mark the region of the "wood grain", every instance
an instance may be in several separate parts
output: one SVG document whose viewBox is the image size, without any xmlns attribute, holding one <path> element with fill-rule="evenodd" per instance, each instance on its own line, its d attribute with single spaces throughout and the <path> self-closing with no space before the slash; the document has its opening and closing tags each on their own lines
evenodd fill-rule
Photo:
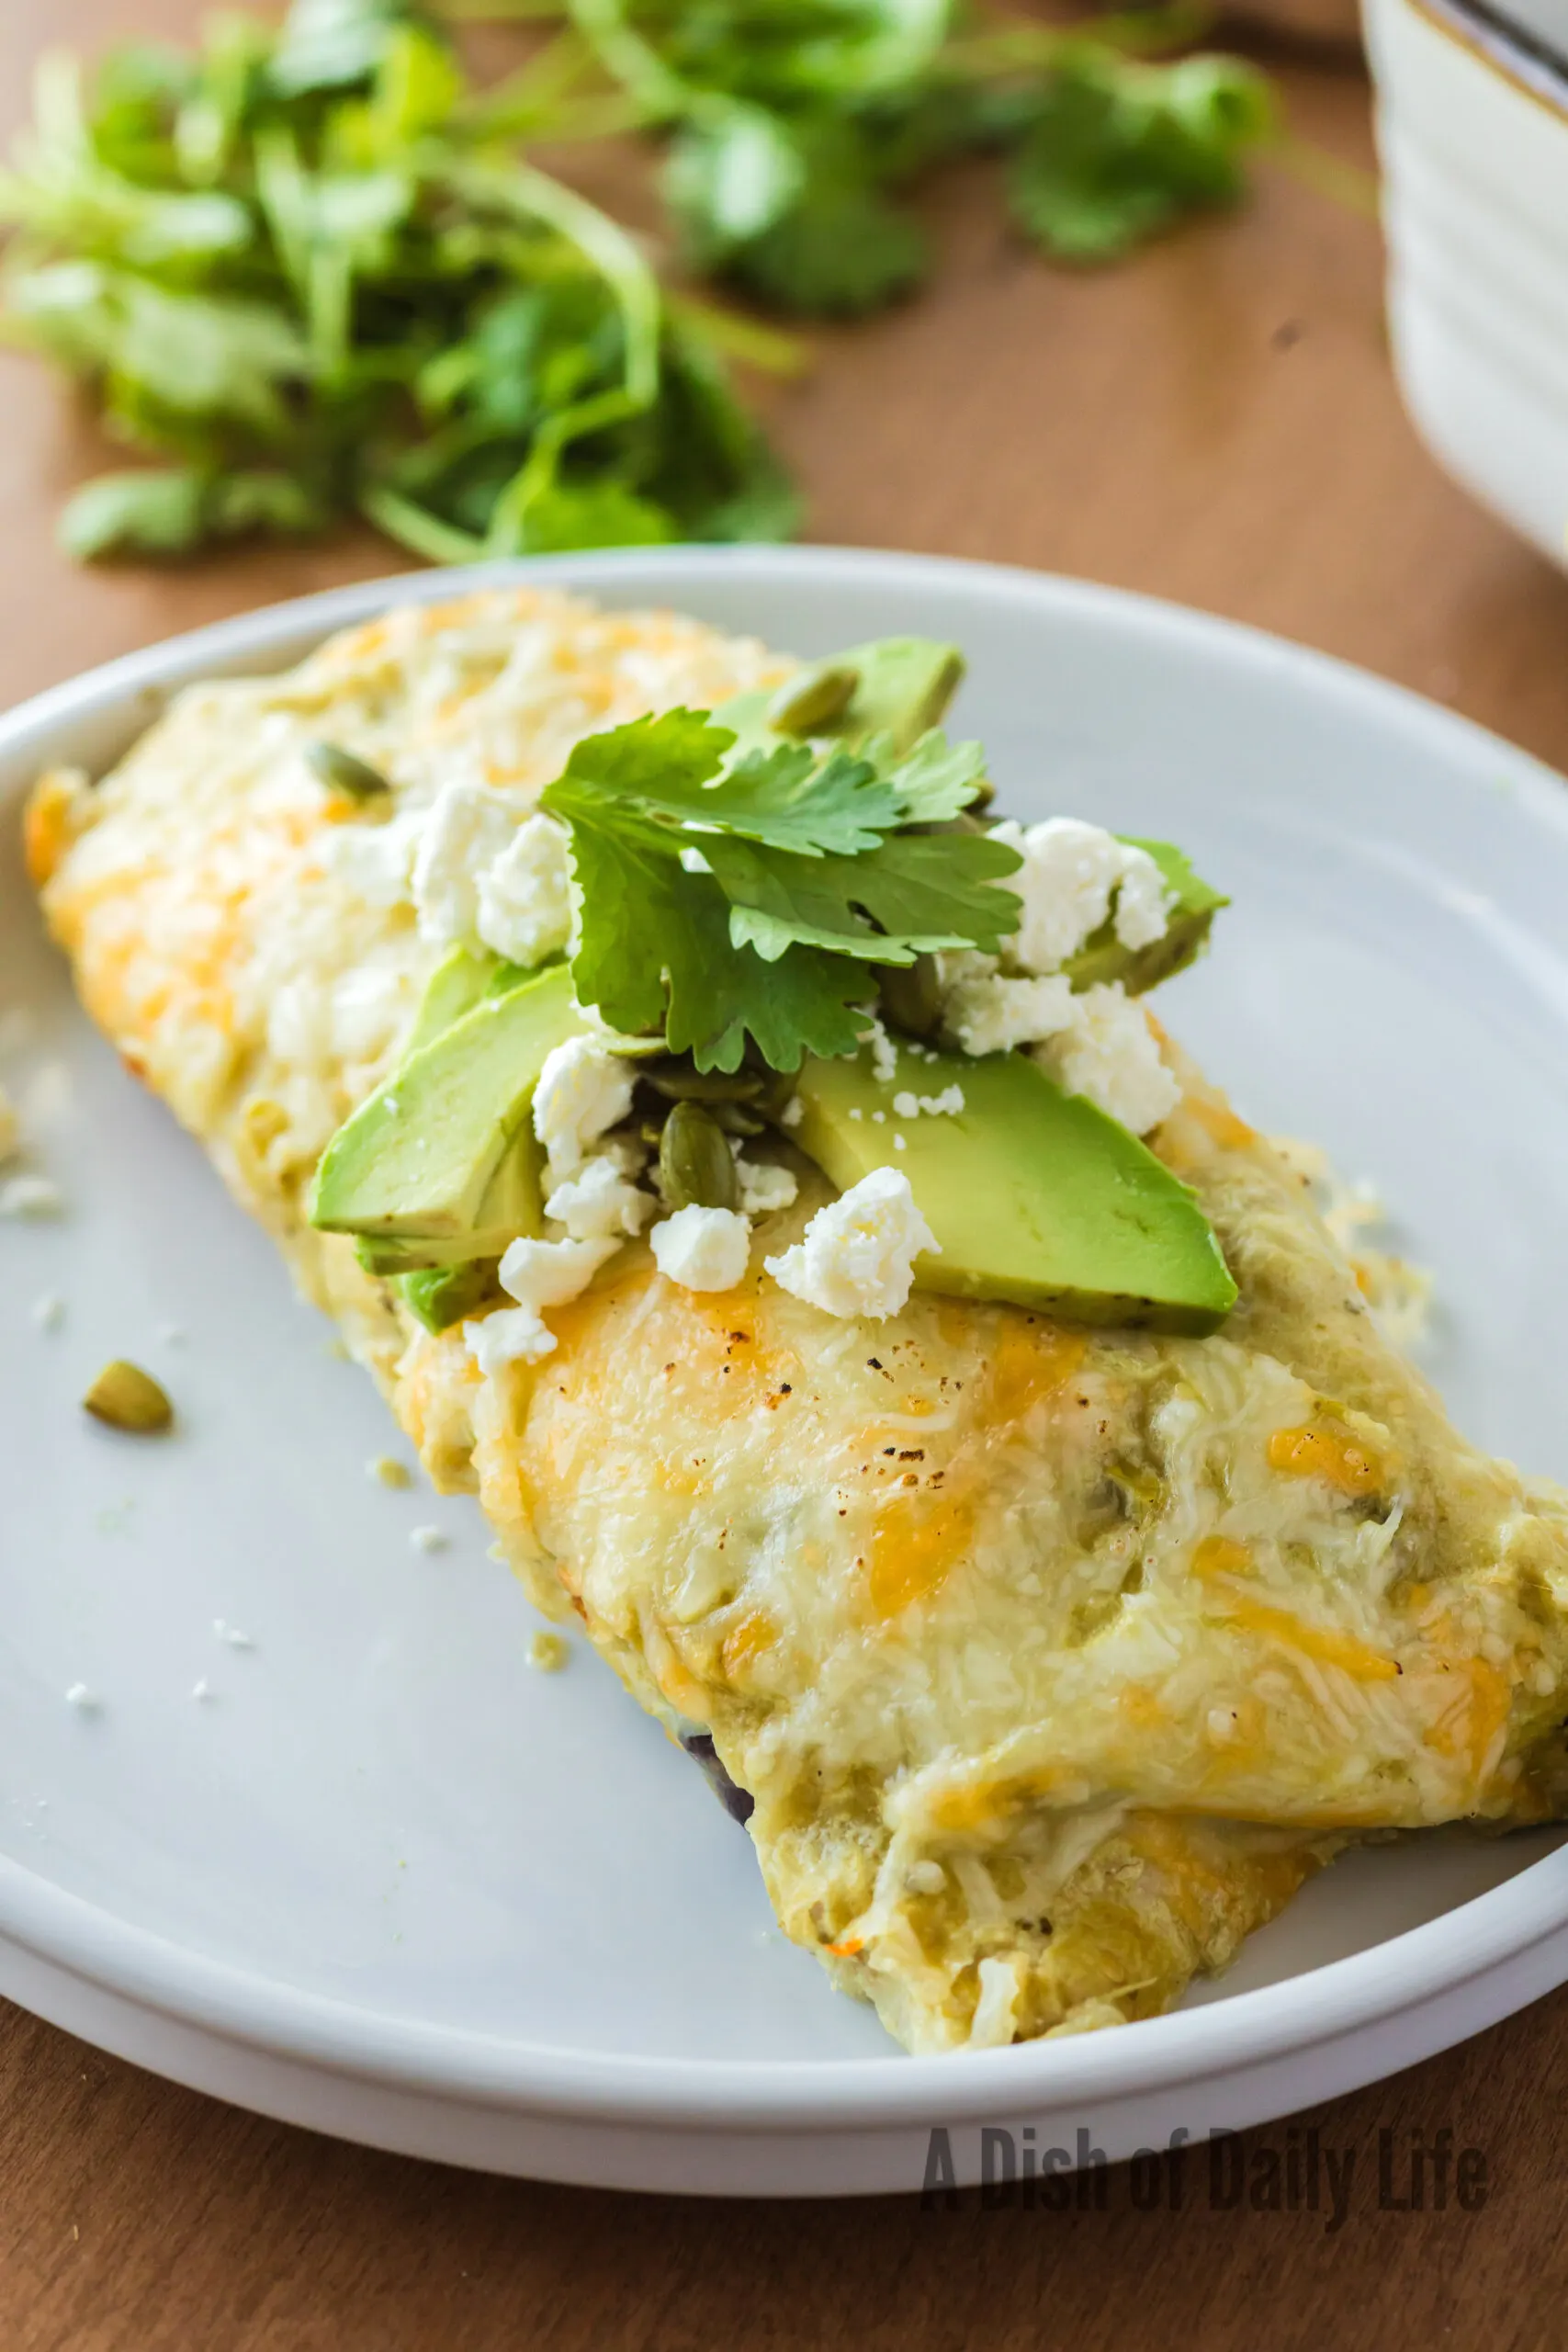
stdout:
<svg viewBox="0 0 1568 2352">
<path fill-rule="evenodd" d="M 15 2010 L 0 2010 L 0 2351 L 394 2352 L 528 2344 L 682 2352 L 845 2344 L 941 2352 L 1070 2343 L 1080 2352 L 1156 2346 L 1487 2345 L 1497 2352 L 1560 2342 L 1568 2143 L 1568 1993 L 1440 2059 L 1304 2120 L 1357 2159 L 1349 2216 L 1331 2233 L 1325 2212 L 1213 2208 L 1198 2165 L 1180 2210 L 1134 2211 L 1129 2175 L 1112 2174 L 1105 2212 L 922 2211 L 917 2202 L 720 2206 L 494 2181 L 351 2149 L 243 2115 L 101 2056 Z M 952 552 L 1070 571 L 1177 598 L 1317 644 L 1441 700 L 1568 767 L 1568 584 L 1439 477 L 1402 417 L 1383 349 L 1377 233 L 1269 166 L 1249 211 L 1179 238 L 1124 271 L 1088 277 L 1048 273 L 1005 237 L 986 172 L 954 175 L 930 203 L 944 261 L 935 293 L 881 322 L 821 337 L 808 380 L 769 398 L 777 434 L 810 488 L 812 537 Z M 0 704 L 124 649 L 253 605 L 394 567 L 387 548 L 361 535 L 322 548 L 230 556 L 179 573 L 73 571 L 52 548 L 51 517 L 63 489 L 104 458 L 88 427 L 29 362 L 0 359 L 0 543 L 5 549 Z M 193 24 L 197 0 L 0 0 L 0 130 L 20 113 L 36 50 Z M 1477 2212 L 1378 2210 L 1378 2135 L 1447 2128 L 1485 2154 L 1489 2194 Z M 1349 160 L 1370 159 L 1367 94 L 1356 74 L 1292 62 L 1284 72 L 1294 124 Z M 1248 2136 L 1255 2163 L 1289 2149 L 1281 2124 Z"/>
</svg>

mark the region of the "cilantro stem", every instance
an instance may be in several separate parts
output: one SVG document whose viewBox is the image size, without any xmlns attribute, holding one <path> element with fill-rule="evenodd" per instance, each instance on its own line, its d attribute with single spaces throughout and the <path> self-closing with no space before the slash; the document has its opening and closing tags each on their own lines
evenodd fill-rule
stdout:
<svg viewBox="0 0 1568 2352">
<path fill-rule="evenodd" d="M 649 122 L 676 119 L 688 116 L 700 95 L 667 66 L 655 49 L 632 28 L 621 0 L 566 0 L 569 17 L 614 79 L 635 96 Z"/>
<path fill-rule="evenodd" d="M 438 14 L 449 22 L 549 22 L 561 20 L 567 13 L 565 0 L 437 0 Z"/>
<path fill-rule="evenodd" d="M 1023 18 L 998 19 L 974 33 L 954 36 L 942 48 L 942 64 L 970 78 L 984 80 L 1001 74 L 1048 71 L 1085 43 L 1130 54 L 1158 55 L 1189 48 L 1207 37 L 1213 28 L 1217 12 L 1211 0 L 1164 0 L 1164 5 L 1110 13 L 1074 22 L 1048 25 Z"/>
<path fill-rule="evenodd" d="M 619 93 L 582 95 L 578 85 L 600 69 L 598 58 L 575 28 L 568 25 L 503 79 L 471 97 L 464 112 L 465 126 L 484 139 L 514 138 L 540 131 L 558 141 L 610 136 L 635 127 L 641 117 L 634 103 Z"/>
<path fill-rule="evenodd" d="M 726 308 L 682 292 L 667 296 L 668 306 L 675 315 L 698 330 L 716 349 L 764 373 L 786 379 L 801 376 L 811 365 L 811 351 L 805 340 Z"/>
<path fill-rule="evenodd" d="M 434 564 L 468 563 L 483 557 L 488 551 L 484 542 L 445 523 L 423 507 L 384 484 L 367 483 L 361 488 L 358 499 L 359 509 L 375 526 L 415 554 Z"/>
<path fill-rule="evenodd" d="M 1380 216 L 1377 175 L 1332 153 L 1316 143 L 1293 134 L 1283 134 L 1270 145 L 1274 160 L 1299 183 L 1362 219 L 1375 222 Z"/>
</svg>

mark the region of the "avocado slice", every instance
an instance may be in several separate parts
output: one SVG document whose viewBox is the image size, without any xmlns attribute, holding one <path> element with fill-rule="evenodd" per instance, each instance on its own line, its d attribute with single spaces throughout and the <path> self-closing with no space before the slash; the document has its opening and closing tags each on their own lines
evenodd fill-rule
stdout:
<svg viewBox="0 0 1568 2352">
<path fill-rule="evenodd" d="M 525 1125 L 503 1154 L 476 1211 L 472 1227 L 453 1237 L 356 1234 L 355 1255 L 367 1272 L 391 1278 L 417 1271 L 455 1267 L 471 1258 L 500 1256 L 513 1238 L 543 1230 L 540 1170 L 541 1157 Z"/>
<path fill-rule="evenodd" d="M 912 636 L 874 640 L 834 656 L 831 667 L 853 669 L 857 673 L 856 691 L 840 715 L 823 730 L 856 745 L 875 735 L 891 735 L 895 754 L 902 758 L 927 731 L 939 725 L 967 666 L 958 647 Z"/>
<path fill-rule="evenodd" d="M 422 1050 L 482 1001 L 500 959 L 483 954 L 474 955 L 461 947 L 452 950 L 434 970 L 427 983 L 403 1052 L 404 1062 Z"/>
<path fill-rule="evenodd" d="M 316 1227 L 386 1238 L 461 1241 L 465 1258 L 484 1254 L 481 1219 L 496 1204 L 489 1187 L 507 1162 L 503 1182 L 518 1188 L 504 1203 L 512 1232 L 539 1230 L 539 1157 L 527 1123 L 535 1086 L 548 1051 L 587 1025 L 573 999 L 570 971 L 564 964 L 547 967 L 502 995 L 484 998 L 423 1048 L 406 1058 L 333 1136 L 317 1172 L 308 1215 Z"/>
<path fill-rule="evenodd" d="M 459 946 L 449 953 L 430 976 L 402 1054 L 404 1062 L 425 1047 L 487 997 L 505 994 L 535 977 L 534 970 L 482 951 L 476 954 Z"/>
<path fill-rule="evenodd" d="M 1119 835 L 1128 845 L 1145 850 L 1156 863 L 1174 901 L 1163 937 L 1145 947 L 1131 951 L 1118 941 L 1110 918 L 1062 967 L 1076 989 L 1081 989 L 1100 982 L 1121 981 L 1128 994 L 1141 994 L 1190 966 L 1206 946 L 1215 913 L 1231 902 L 1197 876 L 1183 852 L 1166 842 Z"/>
<path fill-rule="evenodd" d="M 405 1304 L 420 1324 L 435 1335 L 467 1316 L 495 1290 L 497 1270 L 494 1259 L 471 1260 L 456 1266 L 412 1272 L 400 1278 L 398 1286 Z"/>
<path fill-rule="evenodd" d="M 864 1048 L 854 1058 L 806 1060 L 797 1085 L 803 1114 L 790 1137 L 845 1191 L 874 1169 L 893 1166 L 907 1174 L 915 1199 L 942 1251 L 916 1261 L 917 1286 L 953 1295 L 1008 1301 L 1072 1321 L 1201 1335 L 1215 1329 L 1238 1295 L 1214 1234 L 1193 1194 L 1135 1136 L 1081 1096 L 1067 1095 L 1034 1061 L 1016 1052 L 980 1058 L 904 1048 L 893 1077 L 879 1081 Z M 930 1098 L 956 1083 L 963 1091 L 963 1112 L 900 1119 L 892 1105 L 900 1090 Z"/>
<path fill-rule="evenodd" d="M 798 730 L 816 737 L 838 739 L 856 748 L 874 736 L 890 737 L 892 755 L 901 759 L 923 735 L 939 723 L 965 670 L 964 659 L 957 647 L 919 638 L 891 638 L 869 642 L 810 665 L 801 682 L 852 671 L 855 680 L 853 692 L 836 713 Z M 761 689 L 739 695 L 714 707 L 712 720 L 733 730 L 739 740 L 726 760 L 728 765 L 753 750 L 773 748 L 793 730 L 778 729 L 772 718 L 783 689 Z"/>
</svg>

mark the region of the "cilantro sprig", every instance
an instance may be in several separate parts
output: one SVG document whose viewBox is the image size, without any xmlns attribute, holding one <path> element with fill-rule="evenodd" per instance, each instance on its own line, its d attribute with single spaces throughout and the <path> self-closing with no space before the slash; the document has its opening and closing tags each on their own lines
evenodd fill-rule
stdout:
<svg viewBox="0 0 1568 2352">
<path fill-rule="evenodd" d="M 664 192 L 687 259 L 777 308 L 820 316 L 871 311 L 919 286 L 930 266 L 925 233 L 907 197 L 934 168 L 961 154 L 998 150 L 1010 155 L 1009 200 L 1014 222 L 1053 259 L 1111 260 L 1191 213 L 1234 201 L 1243 190 L 1246 159 L 1273 128 L 1268 81 L 1245 62 L 1219 55 L 1183 56 L 1171 65 L 1140 62 L 1139 52 L 1184 50 L 1204 20 L 1190 0 L 1168 0 L 1081 31 L 953 0 L 563 0 L 569 22 L 646 124 L 671 138 Z"/>
<path fill-rule="evenodd" d="M 578 996 L 626 1035 L 663 1030 L 672 1050 L 692 1053 L 700 1070 L 738 1069 L 749 1039 L 770 1067 L 790 1071 L 807 1051 L 828 1057 L 853 1050 L 874 985 L 867 967 L 909 966 L 920 954 L 968 945 L 994 951 L 1018 927 L 1020 901 L 999 883 L 1021 864 L 1014 850 L 976 831 L 912 831 L 909 827 L 948 823 L 983 787 L 978 751 L 930 734 L 902 761 L 874 740 L 861 751 L 783 742 L 771 749 L 742 746 L 733 729 L 682 708 L 585 739 L 541 803 L 570 826 L 580 907 L 572 974 Z"/>
</svg>

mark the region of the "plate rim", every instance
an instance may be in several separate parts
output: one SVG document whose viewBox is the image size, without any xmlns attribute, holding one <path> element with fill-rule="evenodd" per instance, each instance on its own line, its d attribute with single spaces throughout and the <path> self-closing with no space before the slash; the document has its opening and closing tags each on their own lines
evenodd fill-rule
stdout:
<svg viewBox="0 0 1568 2352">
<path fill-rule="evenodd" d="M 808 2059 L 665 2058 L 575 2049 L 403 2018 L 308 1992 L 231 1962 L 197 1954 L 0 1857 L 0 1939 L 87 1986 L 263 2054 L 357 2080 L 545 2117 L 695 2130 L 860 2132 L 919 2122 L 935 2111 L 953 2121 L 1153 2095 L 1310 2052 L 1462 1988 L 1568 1928 L 1568 1847 L 1420 1926 L 1273 1984 L 1107 2031 L 987 2051 Z M 785 573 L 932 588 L 1034 606 L 1043 621 L 1066 610 L 1170 643 L 1217 648 L 1258 673 L 1270 669 L 1448 750 L 1457 743 L 1502 763 L 1528 816 L 1568 837 L 1568 799 L 1554 770 L 1487 729 L 1353 664 L 1237 621 L 1127 590 L 1016 566 L 904 552 L 812 545 L 602 551 L 392 574 L 263 605 L 132 651 L 40 692 L 0 718 L 0 761 L 25 757 L 33 742 L 164 686 L 178 685 L 400 605 L 533 582 L 606 594 L 674 572 L 708 583 Z"/>
</svg>

